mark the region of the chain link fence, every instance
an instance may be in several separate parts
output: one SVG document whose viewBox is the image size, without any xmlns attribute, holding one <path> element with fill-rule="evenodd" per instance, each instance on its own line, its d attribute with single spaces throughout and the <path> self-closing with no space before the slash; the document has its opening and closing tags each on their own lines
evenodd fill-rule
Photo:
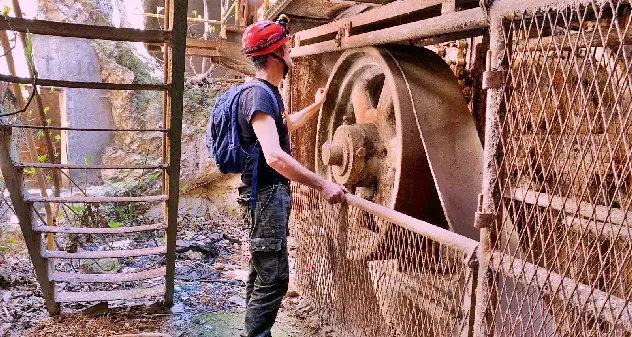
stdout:
<svg viewBox="0 0 632 337">
<path fill-rule="evenodd" d="M 630 208 L 632 201 L 632 28 L 632 9 L 628 1 L 587 0 L 545 0 L 535 1 L 495 0 L 490 10 L 490 51 L 486 85 L 489 89 L 487 102 L 485 175 L 477 225 L 482 225 L 480 251 L 476 252 L 477 242 L 352 196 L 345 205 L 332 206 L 307 187 L 294 185 L 294 233 L 298 238 L 297 285 L 329 323 L 347 336 L 632 336 L 632 240 Z"/>
<path fill-rule="evenodd" d="M 632 197 L 631 130 L 632 99 L 630 66 L 632 58 L 629 3 L 621 1 L 585 1 L 538 8 L 522 4 L 522 9 L 499 5 L 492 15 L 491 39 L 495 42 L 496 71 L 504 73 L 504 85 L 491 93 L 501 103 L 487 111 L 498 116 L 497 128 L 487 128 L 498 134 L 500 140 L 496 154 L 497 174 L 495 212 L 497 220 L 491 231 L 491 250 L 485 254 L 492 272 L 491 287 L 486 302 L 487 336 L 631 336 L 632 324 L 630 297 L 632 293 L 632 241 L 629 212 Z"/>
<path fill-rule="evenodd" d="M 476 284 L 476 253 L 477 242 L 353 196 L 343 205 L 330 205 L 315 191 L 301 185 L 293 185 L 293 233 L 297 237 L 298 249 L 296 261 L 297 286 L 310 300 L 328 324 L 339 328 L 345 336 L 467 336 L 473 320 L 472 297 Z"/>
</svg>

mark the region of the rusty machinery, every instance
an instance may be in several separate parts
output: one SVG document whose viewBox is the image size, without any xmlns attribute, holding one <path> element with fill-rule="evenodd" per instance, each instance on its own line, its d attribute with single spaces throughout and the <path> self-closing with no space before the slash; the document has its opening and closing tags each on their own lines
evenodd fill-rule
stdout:
<svg viewBox="0 0 632 337">
<path fill-rule="evenodd" d="M 490 258 L 492 270 L 500 270 L 496 281 L 486 280 L 480 288 L 485 302 L 480 311 L 490 315 L 479 329 L 497 330 L 506 335 L 578 332 L 582 330 L 563 321 L 569 318 L 565 311 L 557 311 L 572 301 L 567 295 L 552 295 L 530 283 L 542 276 L 567 286 L 564 276 L 575 260 L 565 250 L 565 258 L 558 258 L 561 249 L 545 247 L 555 234 L 570 247 L 587 237 L 577 234 L 579 224 L 592 216 L 602 221 L 619 216 L 621 224 L 627 224 L 626 213 L 613 208 L 624 208 L 630 204 L 626 189 L 595 187 L 595 178 L 608 178 L 604 170 L 582 180 L 573 178 L 579 168 L 556 162 L 554 156 L 573 156 L 563 141 L 554 142 L 544 132 L 564 133 L 564 118 L 579 118 L 579 133 L 621 132 L 608 128 L 606 120 L 590 125 L 590 116 L 630 104 L 627 86 L 626 43 L 630 9 L 626 2 L 604 2 L 597 5 L 544 1 L 528 4 L 515 1 L 398 1 L 295 34 L 293 52 L 298 66 L 285 93 L 293 108 L 304 105 L 316 87 L 328 84 L 330 89 L 317 123 L 292 140 L 314 150 L 297 149 L 299 160 L 323 176 L 349 187 L 355 195 L 479 241 L 479 229 L 474 228 L 478 192 L 486 193 L 479 212 L 504 215 L 503 224 L 489 233 L 494 217 L 482 217 L 483 234 L 499 252 L 485 244 L 478 259 Z M 406 274 L 405 262 L 392 263 L 392 257 L 403 256 L 389 243 L 390 255 L 376 254 L 391 240 L 399 240 L 402 251 L 412 245 L 416 251 L 431 255 L 439 253 L 401 234 L 392 223 L 366 213 L 357 213 L 336 233 L 313 232 L 327 240 L 346 239 L 344 259 L 321 262 L 332 270 L 343 260 L 368 275 L 357 279 L 358 292 L 375 292 L 360 296 L 364 302 L 373 296 L 387 322 L 400 326 L 411 323 L 396 319 L 403 302 L 411 306 L 407 320 L 440 313 L 414 308 L 416 293 L 375 287 L 375 269 L 394 268 Z M 484 165 L 481 141 L 485 120 L 485 89 L 505 88 L 508 84 L 521 90 L 522 103 L 510 101 L 516 111 L 536 116 L 504 120 L 505 130 L 487 130 L 489 156 Z M 575 277 L 591 286 L 573 283 L 577 289 L 604 291 L 603 282 L 614 281 L 619 272 L 598 269 L 581 272 Z M 612 247 L 626 249 L 627 245 L 602 243 L 592 245 L 581 263 L 600 265 L 600 255 L 612 259 Z M 578 212 L 584 217 L 567 219 L 575 234 L 559 231 L 558 219 L 533 219 L 539 208 L 556 214 Z M 489 6 L 504 14 L 505 25 L 491 36 L 507 44 L 489 47 Z M 521 269 L 499 257 L 503 249 L 511 251 L 512 259 L 538 261 Z M 604 156 L 615 161 L 630 160 L 624 143 Z M 419 287 L 437 285 L 417 273 L 408 272 L 408 281 Z M 618 318 L 596 309 L 585 309 L 616 327 Z M 544 178 L 546 166 L 562 167 L 559 181 Z M 581 92 L 583 113 L 574 112 L 572 90 Z M 505 158 L 501 149 L 514 152 L 512 162 L 498 171 L 497 162 Z M 595 204 L 610 204 L 598 215 L 586 211 Z M 597 36 L 591 32 L 617 25 L 624 27 Z M 496 52 L 494 65 L 485 62 L 487 48 Z M 624 281 L 615 294 L 624 299 L 629 291 Z M 573 209 L 569 195 L 583 195 Z M 486 111 L 498 111 L 498 95 Z M 626 180 L 615 168 L 610 180 Z M 524 287 L 512 282 L 531 274 Z M 619 124 L 626 124 L 627 115 L 620 111 Z M 499 200 L 497 181 L 507 198 Z M 324 281 L 335 288 L 335 274 Z M 549 189 L 566 197 L 547 196 Z M 584 166 L 577 154 L 571 162 Z M 592 154 L 594 161 L 604 160 L 600 154 Z M 531 136 L 525 134 L 539 130 L 544 134 Z M 502 209 L 492 209 L 493 199 Z M 525 323 L 531 328 L 515 328 Z M 563 72 L 555 66 L 564 63 Z M 509 89 L 504 97 L 513 97 Z M 489 176 L 483 179 L 483 167 Z"/>
<path fill-rule="evenodd" d="M 327 50 L 331 42 L 322 40 L 324 36 L 332 36 L 334 50 L 347 49 L 326 60 L 316 55 L 318 61 L 333 63 L 327 75 L 328 94 L 313 134 L 295 139 L 302 146 L 313 146 L 312 166 L 318 174 L 348 187 L 355 195 L 476 240 L 479 234 L 472 225 L 482 182 L 483 147 L 464 94 L 465 85 L 457 77 L 467 71 L 464 60 L 476 49 L 464 42 L 444 43 L 439 40 L 428 41 L 436 52 L 413 45 L 397 44 L 374 46 L 369 33 L 359 34 L 368 38 L 353 48 L 344 48 L 345 43 L 353 40 L 353 30 L 362 31 L 375 23 L 371 20 L 388 20 L 388 12 L 369 11 L 362 16 L 343 21 L 336 28 L 328 25 L 297 33 L 294 40 L 298 67 L 292 84 L 306 91 L 301 82 L 304 72 L 314 73 L 313 69 L 301 69 L 303 56 Z M 345 258 L 326 259 L 321 262 L 333 275 L 324 279 L 327 288 L 334 288 L 342 282 L 337 278 L 335 269 L 345 269 L 348 277 L 355 274 L 355 289 L 367 308 L 378 307 L 384 318 L 399 331 L 417 336 L 426 335 L 420 331 L 414 333 L 403 328 L 407 320 L 420 321 L 430 316 L 443 317 L 457 326 L 462 318 L 450 302 L 442 304 L 448 314 L 432 311 L 423 302 L 432 301 L 415 289 L 424 282 L 431 287 L 441 287 L 443 277 L 435 278 L 418 270 L 405 272 L 416 258 L 394 263 L 410 246 L 427 254 L 439 256 L 435 246 L 422 244 L 390 222 L 367 213 L 358 213 L 349 218 L 345 233 L 321 231 L 312 235 L 322 235 L 323 242 L 336 240 L 338 236 L 347 237 Z M 411 11 L 422 17 L 440 14 L 441 1 L 419 2 L 403 1 L 391 4 L 392 14 L 412 20 Z M 411 287 L 383 287 L 378 279 L 385 268 L 404 277 Z M 468 17 L 472 35 L 479 35 L 484 25 L 483 12 L 476 8 L 481 17 Z M 286 98 L 296 104 L 300 93 L 290 88 L 291 96 Z M 464 287 L 465 278 L 460 274 L 457 281 L 458 287 Z M 413 316 L 397 315 L 403 310 L 415 311 Z M 314 41 L 325 48 L 318 50 L 306 41 Z M 394 246 L 389 243 L 394 237 L 401 243 Z M 308 67 L 322 66 L 317 63 L 307 63 Z M 381 254 L 385 249 L 394 250 L 387 255 Z M 300 161 L 310 161 L 309 156 L 301 157 Z M 451 57 L 450 65 L 442 57 Z M 322 256 L 329 256 L 323 247 Z M 386 42 L 403 42 L 394 39 Z M 313 33 L 320 28 L 321 34 Z M 449 292 L 457 289 L 442 289 Z"/>
</svg>

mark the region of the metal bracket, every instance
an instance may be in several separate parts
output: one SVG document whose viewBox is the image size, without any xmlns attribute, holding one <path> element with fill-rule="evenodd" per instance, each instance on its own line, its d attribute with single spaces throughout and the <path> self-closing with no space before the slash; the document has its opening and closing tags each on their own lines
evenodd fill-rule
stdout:
<svg viewBox="0 0 632 337">
<path fill-rule="evenodd" d="M 494 213 L 487 213 L 483 212 L 483 198 L 484 198 L 483 194 L 478 194 L 478 200 L 477 211 L 475 212 L 474 227 L 479 229 L 486 228 L 490 228 L 495 221 L 496 217 Z"/>
<path fill-rule="evenodd" d="M 492 89 L 497 89 L 503 86 L 505 82 L 507 71 L 500 71 L 488 70 L 483 73 L 482 86 L 483 90 Z"/>
<path fill-rule="evenodd" d="M 496 216 L 492 213 L 488 213 L 478 212 L 478 210 L 475 214 L 474 227 L 479 229 L 486 228 L 490 228 L 495 221 Z"/>
<path fill-rule="evenodd" d="M 489 16 L 490 9 L 493 3 L 493 0 L 479 0 L 479 5 L 486 15 Z"/>
<path fill-rule="evenodd" d="M 456 0 L 445 0 L 442 4 L 441 10 L 441 14 L 443 14 L 453 12 L 456 10 Z"/>
<path fill-rule="evenodd" d="M 351 33 L 352 26 L 352 22 L 347 22 L 343 24 L 338 28 L 338 32 L 335 38 L 335 42 L 337 47 L 341 47 L 342 45 L 342 40 L 349 37 Z"/>
</svg>

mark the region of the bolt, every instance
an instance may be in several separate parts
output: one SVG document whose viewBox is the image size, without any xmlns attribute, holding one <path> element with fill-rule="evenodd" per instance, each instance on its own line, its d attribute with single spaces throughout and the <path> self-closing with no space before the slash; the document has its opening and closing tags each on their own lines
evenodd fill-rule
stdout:
<svg viewBox="0 0 632 337">
<path fill-rule="evenodd" d="M 356 151 L 356 156 L 360 157 L 361 158 L 365 157 L 366 153 L 366 152 L 365 148 L 358 148 Z"/>
<path fill-rule="evenodd" d="M 333 143 L 324 143 L 321 149 L 322 151 L 321 157 L 322 155 L 322 160 L 325 165 L 332 166 L 340 166 L 343 162 L 343 148 L 340 146 Z"/>
</svg>

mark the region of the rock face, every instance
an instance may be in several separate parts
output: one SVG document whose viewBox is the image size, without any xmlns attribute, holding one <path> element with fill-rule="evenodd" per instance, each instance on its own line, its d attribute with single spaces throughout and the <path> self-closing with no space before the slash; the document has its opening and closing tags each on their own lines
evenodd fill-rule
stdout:
<svg viewBox="0 0 632 337">
<path fill-rule="evenodd" d="M 75 119 L 84 120 L 92 126 L 123 128 L 154 128 L 163 125 L 163 93 L 148 91 L 102 91 L 93 90 L 89 92 L 77 92 L 77 97 L 89 97 L 97 95 L 95 99 L 86 101 L 76 100 L 82 109 L 68 110 L 68 114 L 82 114 Z M 185 92 L 182 141 L 182 159 L 181 186 L 185 189 L 216 178 L 219 174 L 211 161 L 206 149 L 204 135 L 210 112 L 217 96 L 229 87 L 221 84 L 208 84 L 204 86 L 189 86 Z M 98 78 L 75 79 L 116 83 L 162 83 L 162 66 L 139 44 L 109 41 L 72 39 L 80 41 L 83 52 L 90 57 L 90 75 Z M 163 162 L 161 156 L 162 134 L 158 132 L 109 132 L 95 139 L 93 133 L 83 133 L 88 139 L 77 139 L 78 147 L 69 146 L 69 161 L 80 163 L 84 157 L 93 156 L 92 164 L 155 164 Z M 140 0 L 116 0 L 104 1 L 82 0 L 39 0 L 40 7 L 38 17 L 49 20 L 112 26 L 142 28 L 144 18 L 131 14 L 145 11 L 143 7 L 146 3 Z M 142 184 L 135 192 L 146 192 L 159 188 L 160 178 L 158 170 L 152 172 L 137 170 L 104 170 L 91 183 L 111 185 L 125 193 L 129 183 L 123 183 L 133 181 L 135 186 Z M 54 69 L 58 78 L 67 79 L 69 50 L 74 48 L 65 48 L 41 55 L 38 65 L 61 64 L 60 69 Z M 48 46 L 54 40 L 43 36 L 34 41 L 34 49 L 38 50 L 38 44 Z M 75 126 L 85 126 L 81 122 Z"/>
</svg>

